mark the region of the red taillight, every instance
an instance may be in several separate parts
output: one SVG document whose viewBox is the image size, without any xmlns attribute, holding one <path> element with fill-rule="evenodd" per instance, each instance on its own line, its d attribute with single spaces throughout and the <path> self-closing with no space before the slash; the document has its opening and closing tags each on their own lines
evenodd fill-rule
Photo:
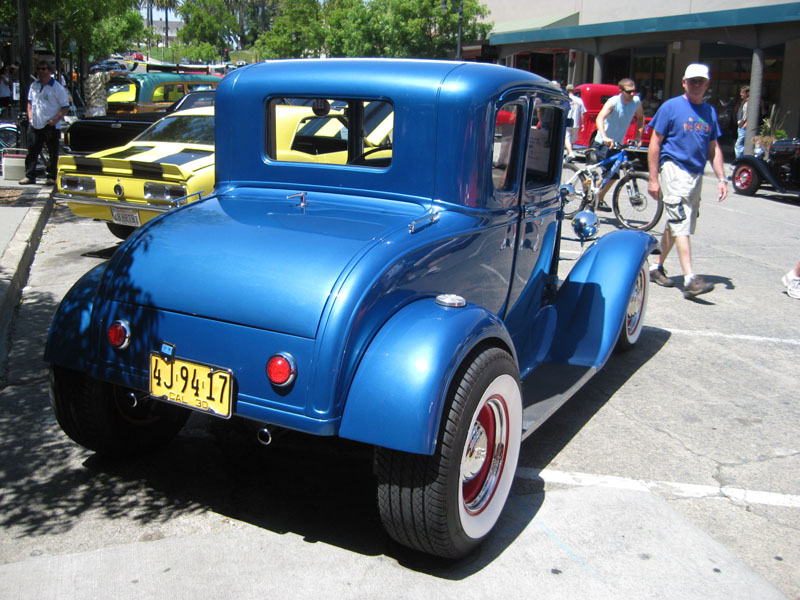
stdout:
<svg viewBox="0 0 800 600">
<path fill-rule="evenodd" d="M 128 324 L 123 321 L 115 321 L 108 327 L 107 337 L 111 345 L 116 349 L 124 349 L 130 344 L 130 332 Z"/>
<path fill-rule="evenodd" d="M 272 384 L 281 387 L 290 385 L 295 378 L 297 373 L 295 361 L 291 355 L 283 353 L 272 356 L 268 361 L 266 367 L 267 376 Z"/>
</svg>

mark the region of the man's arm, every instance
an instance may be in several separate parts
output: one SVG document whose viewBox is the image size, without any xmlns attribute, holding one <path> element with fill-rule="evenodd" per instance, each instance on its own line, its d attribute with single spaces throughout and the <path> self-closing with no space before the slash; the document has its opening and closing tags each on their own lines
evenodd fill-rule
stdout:
<svg viewBox="0 0 800 600">
<path fill-rule="evenodd" d="M 724 174 L 724 168 L 723 155 L 717 139 L 709 143 L 708 153 L 708 157 L 711 162 L 713 170 L 718 180 L 718 201 L 721 202 L 726 198 L 728 190 L 727 185 L 727 180 Z"/>
<path fill-rule="evenodd" d="M 642 105 L 641 100 L 637 106 L 636 114 L 637 126 L 637 131 L 635 139 L 637 146 L 641 146 L 641 142 L 643 133 L 644 125 L 644 114 Z"/>
<path fill-rule="evenodd" d="M 612 97 L 606 102 L 596 118 L 596 123 L 597 129 L 605 143 L 610 146 L 613 146 L 613 140 L 609 140 L 605 130 L 605 120 L 610 114 L 613 108 L 614 102 L 614 98 Z"/>
<path fill-rule="evenodd" d="M 664 136 L 654 130 L 652 133 L 648 150 L 648 159 L 649 177 L 648 192 L 653 198 L 658 199 L 661 191 L 658 177 L 658 173 L 660 156 L 660 151 Z"/>
</svg>

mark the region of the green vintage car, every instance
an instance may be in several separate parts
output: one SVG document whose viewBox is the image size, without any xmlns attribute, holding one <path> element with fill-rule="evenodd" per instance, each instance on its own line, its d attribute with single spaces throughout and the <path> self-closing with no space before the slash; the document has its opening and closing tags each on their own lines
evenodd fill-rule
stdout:
<svg viewBox="0 0 800 600">
<path fill-rule="evenodd" d="M 71 124 L 64 132 L 64 148 L 67 153 L 83 155 L 124 145 L 164 115 L 167 109 L 189 92 L 215 89 L 221 80 L 221 76 L 186 73 L 119 73 L 111 78 L 106 86 L 108 97 L 107 116 L 83 118 Z"/>
</svg>

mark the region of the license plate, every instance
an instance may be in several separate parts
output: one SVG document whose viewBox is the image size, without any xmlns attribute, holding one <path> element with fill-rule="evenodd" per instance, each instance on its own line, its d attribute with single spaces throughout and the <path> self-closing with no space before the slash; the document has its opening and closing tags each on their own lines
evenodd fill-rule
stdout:
<svg viewBox="0 0 800 600">
<path fill-rule="evenodd" d="M 232 374 L 229 370 L 179 359 L 166 360 L 158 353 L 150 353 L 150 394 L 158 399 L 177 404 L 202 412 L 225 418 L 231 417 L 232 383 Z"/>
<path fill-rule="evenodd" d="M 140 219 L 137 211 L 133 210 L 116 208 L 112 207 L 111 209 L 113 221 L 118 224 L 127 225 L 136 227 L 140 227 Z"/>
</svg>

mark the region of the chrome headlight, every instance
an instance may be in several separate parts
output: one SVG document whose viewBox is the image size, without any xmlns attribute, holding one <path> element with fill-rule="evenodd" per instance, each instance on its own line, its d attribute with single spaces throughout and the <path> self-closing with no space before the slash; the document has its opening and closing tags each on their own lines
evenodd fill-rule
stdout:
<svg viewBox="0 0 800 600">
<path fill-rule="evenodd" d="M 182 185 L 157 183 L 155 182 L 146 182 L 144 185 L 144 195 L 146 200 L 173 201 L 186 196 L 186 186 Z"/>
<path fill-rule="evenodd" d="M 93 177 L 88 177 L 68 175 L 62 175 L 60 183 L 63 191 L 88 193 L 95 194 L 96 192 L 96 184 Z"/>
</svg>

